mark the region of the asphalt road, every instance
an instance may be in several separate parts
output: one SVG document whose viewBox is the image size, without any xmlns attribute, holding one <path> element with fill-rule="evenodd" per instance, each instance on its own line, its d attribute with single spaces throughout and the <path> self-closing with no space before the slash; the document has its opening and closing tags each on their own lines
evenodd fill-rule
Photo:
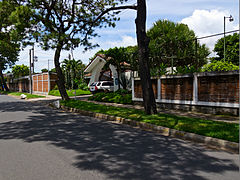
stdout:
<svg viewBox="0 0 240 180">
<path fill-rule="evenodd" d="M 22 100 L 18 100 L 8 96 L 0 95 L 0 180 L 96 180 L 114 179 L 125 180 L 165 180 L 178 179 L 203 180 L 207 179 L 214 180 L 239 180 L 239 155 L 208 149 L 202 146 L 176 139 L 163 136 L 122 125 L 114 124 L 97 119 L 50 109 L 37 103 L 33 103 Z"/>
</svg>

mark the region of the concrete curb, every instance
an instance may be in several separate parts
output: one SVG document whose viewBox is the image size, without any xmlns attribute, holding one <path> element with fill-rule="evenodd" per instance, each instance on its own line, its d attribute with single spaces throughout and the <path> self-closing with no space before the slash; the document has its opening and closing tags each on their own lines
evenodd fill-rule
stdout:
<svg viewBox="0 0 240 180">
<path fill-rule="evenodd" d="M 232 142 L 215 138 L 209 137 L 204 136 L 196 134 L 177 130 L 151 124 L 137 121 L 120 117 L 117 117 L 99 113 L 95 113 L 90 111 L 86 111 L 74 108 L 66 107 L 61 105 L 60 108 L 61 109 L 65 111 L 77 113 L 80 113 L 81 115 L 88 116 L 109 121 L 113 121 L 121 124 L 125 124 L 130 126 L 139 128 L 147 131 L 151 131 L 162 135 L 181 139 L 203 144 L 209 147 L 214 148 L 220 149 L 228 152 L 235 153 L 239 154 L 239 143 Z"/>
</svg>

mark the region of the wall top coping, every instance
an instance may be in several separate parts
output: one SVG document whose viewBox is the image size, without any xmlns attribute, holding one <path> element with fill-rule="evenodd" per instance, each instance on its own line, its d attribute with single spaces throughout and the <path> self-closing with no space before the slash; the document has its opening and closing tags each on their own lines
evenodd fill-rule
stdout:
<svg viewBox="0 0 240 180">
<path fill-rule="evenodd" d="M 164 79 L 179 78 L 187 78 L 195 76 L 199 77 L 206 76 L 217 76 L 232 75 L 237 75 L 239 74 L 239 70 L 234 70 L 236 71 L 220 72 L 217 71 L 213 72 L 202 72 L 189 74 L 177 75 L 165 75 L 158 77 L 151 77 L 151 79 Z M 140 77 L 135 77 L 134 80 L 140 80 Z"/>
</svg>

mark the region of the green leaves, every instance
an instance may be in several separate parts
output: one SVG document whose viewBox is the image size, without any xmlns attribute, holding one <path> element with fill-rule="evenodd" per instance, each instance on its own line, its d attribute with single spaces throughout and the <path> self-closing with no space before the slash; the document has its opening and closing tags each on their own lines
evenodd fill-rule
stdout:
<svg viewBox="0 0 240 180">
<path fill-rule="evenodd" d="M 39 22 L 39 40 L 43 48 L 44 49 L 55 48 L 59 41 L 63 42 L 63 49 L 68 50 L 79 46 L 85 46 L 86 49 L 90 49 L 97 46 L 97 44 L 92 44 L 90 40 L 98 35 L 95 33 L 95 29 L 99 27 L 116 27 L 115 21 L 120 19 L 116 17 L 117 11 L 110 11 L 103 15 L 102 13 L 106 11 L 108 8 L 118 6 L 116 5 L 121 4 L 127 0 L 105 0 L 73 1 L 63 0 L 65 1 L 48 1 L 35 0 L 27 3 L 35 9 L 35 16 Z"/>
<path fill-rule="evenodd" d="M 220 71 L 229 71 L 238 70 L 239 68 L 239 67 L 235 65 L 231 62 L 223 61 L 214 61 L 209 64 L 204 65 L 202 68 L 202 72 Z"/>
<path fill-rule="evenodd" d="M 227 61 L 231 62 L 235 65 L 239 65 L 239 34 L 237 33 L 232 34 L 234 35 L 229 35 L 225 37 L 226 49 L 225 53 L 226 57 L 225 61 Z M 224 38 L 220 38 L 215 45 L 214 50 L 217 54 L 217 57 L 214 58 L 214 60 L 223 60 L 224 58 Z"/>
<path fill-rule="evenodd" d="M 150 51 L 150 56 L 151 68 L 154 69 L 162 67 L 162 63 L 168 67 L 172 66 L 172 56 L 173 58 L 173 66 L 176 67 L 182 66 L 180 67 L 196 65 L 201 66 L 207 62 L 207 56 L 210 54 L 208 49 L 205 45 L 201 45 L 197 42 L 197 51 L 198 59 L 196 59 L 196 51 L 195 45 L 196 47 L 195 41 L 196 37 L 194 32 L 188 28 L 188 26 L 184 24 L 176 23 L 166 20 L 160 20 L 155 22 L 153 27 L 146 33 L 150 39 L 149 47 Z"/>
<path fill-rule="evenodd" d="M 63 64 L 62 62 L 62 67 L 63 73 L 65 77 L 65 79 L 66 87 L 70 89 L 70 88 L 73 89 L 77 86 L 78 82 L 78 81 L 82 81 L 83 79 L 84 70 L 85 66 L 82 62 L 81 60 L 70 59 L 72 58 L 69 55 L 69 59 L 64 59 Z"/>
<path fill-rule="evenodd" d="M 12 67 L 12 71 L 14 78 L 17 78 L 29 75 L 29 67 L 23 64 L 21 65 L 16 65 Z"/>
</svg>

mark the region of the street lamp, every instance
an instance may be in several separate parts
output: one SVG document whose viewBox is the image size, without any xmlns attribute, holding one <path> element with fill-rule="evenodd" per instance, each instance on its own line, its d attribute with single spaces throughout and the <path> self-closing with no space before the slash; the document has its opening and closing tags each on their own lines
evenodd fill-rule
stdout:
<svg viewBox="0 0 240 180">
<path fill-rule="evenodd" d="M 232 22 L 234 20 L 231 14 L 229 17 L 225 17 L 224 15 L 224 60 L 225 62 L 225 58 L 226 54 L 225 56 L 226 48 L 225 35 L 225 23 L 226 19 L 229 19 L 229 22 Z"/>
</svg>

